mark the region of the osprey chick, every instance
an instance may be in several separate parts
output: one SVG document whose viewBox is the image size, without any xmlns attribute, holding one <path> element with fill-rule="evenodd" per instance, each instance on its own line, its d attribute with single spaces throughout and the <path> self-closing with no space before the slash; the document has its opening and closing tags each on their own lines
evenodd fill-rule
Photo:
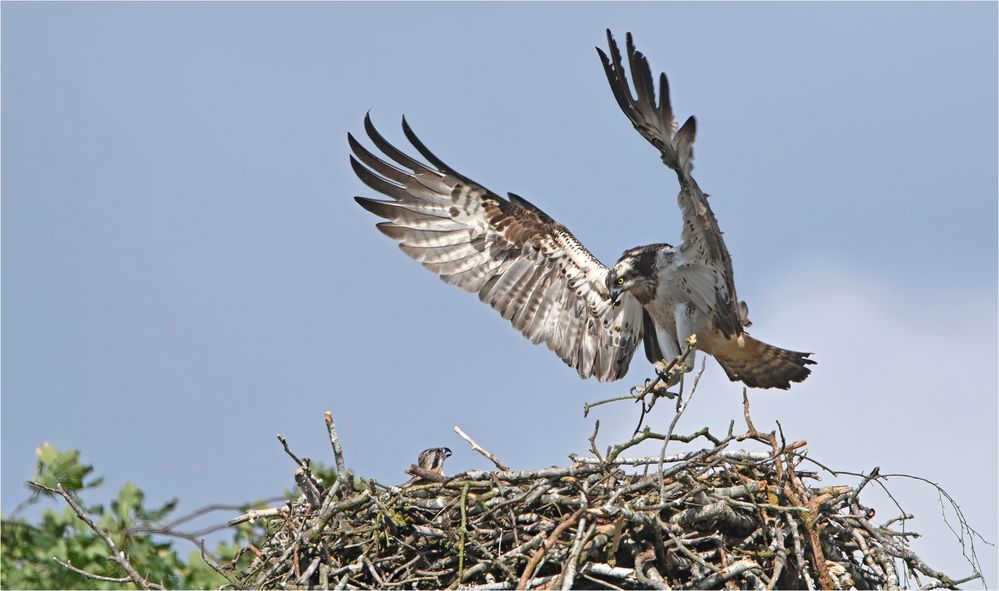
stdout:
<svg viewBox="0 0 999 591">
<path fill-rule="evenodd" d="M 629 249 L 610 269 L 597 260 L 567 229 L 525 199 L 509 192 L 507 200 L 453 170 L 426 148 L 403 119 L 403 132 L 429 165 L 413 159 L 383 138 L 366 115 L 364 125 L 368 137 L 392 163 L 372 154 L 348 133 L 353 170 L 364 183 L 393 200 L 354 199 L 365 209 L 390 221 L 377 224 L 379 230 L 399 242 L 400 249 L 448 282 L 476 293 L 534 343 L 543 342 L 582 377 L 608 381 L 622 378 L 640 341 L 650 362 L 669 361 L 682 353 L 689 336 L 696 335 L 696 348 L 715 357 L 730 379 L 756 388 L 786 388 L 810 375 L 811 354 L 777 348 L 752 338 L 743 328 L 750 325 L 747 306 L 737 298 L 729 254 L 706 196 L 691 176 L 696 121 L 691 116 L 678 131 L 670 102 L 666 74 L 659 76 L 660 97 L 657 105 L 653 79 L 646 58 L 634 48 L 631 35 L 627 34 L 627 52 L 638 98 L 633 97 L 617 44 L 607 31 L 611 58 L 597 48 L 617 103 L 641 135 L 659 150 L 663 162 L 676 172 L 681 189 L 677 199 L 683 218 L 681 245 L 657 244 Z M 692 351 L 683 369 L 689 371 L 695 363 Z"/>
<path fill-rule="evenodd" d="M 444 462 L 447 458 L 451 457 L 452 453 L 450 449 L 445 447 L 427 449 L 421 452 L 418 457 L 417 466 L 421 469 L 437 475 L 443 476 L 444 472 L 443 468 Z M 423 478 L 416 475 L 401 486 L 408 486 L 424 482 Z"/>
</svg>

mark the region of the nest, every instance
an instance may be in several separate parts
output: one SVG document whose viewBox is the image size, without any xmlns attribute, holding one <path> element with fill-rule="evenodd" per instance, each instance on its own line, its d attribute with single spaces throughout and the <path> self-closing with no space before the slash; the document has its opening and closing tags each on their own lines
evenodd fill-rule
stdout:
<svg viewBox="0 0 999 591">
<path fill-rule="evenodd" d="M 818 474 L 801 468 L 806 459 L 804 441 L 788 443 L 778 434 L 757 432 L 749 419 L 747 433 L 717 438 L 705 429 L 686 437 L 641 430 L 633 439 L 599 454 L 591 437 L 591 457 L 570 456 L 570 466 L 512 472 L 462 433 L 467 442 L 504 469 L 465 472 L 450 478 L 411 465 L 416 482 L 403 486 L 385 486 L 345 470 L 331 416 L 326 418 L 341 478 L 326 489 L 311 475 L 308 463 L 289 453 L 300 465 L 295 476 L 303 495 L 284 506 L 250 513 L 234 520 L 264 519 L 269 535 L 249 568 L 229 579 L 251 588 L 507 589 L 512 588 L 698 589 L 843 588 L 952 587 L 977 577 L 955 580 L 927 566 L 907 545 L 914 533 L 906 530 L 906 514 L 875 525 L 875 512 L 860 501 L 861 490 L 878 476 L 876 470 L 855 485 L 819 486 Z M 622 453 L 646 439 L 704 442 L 704 446 L 679 453 L 667 446 L 655 457 L 625 457 Z M 744 449 L 755 441 L 757 450 Z"/>
</svg>

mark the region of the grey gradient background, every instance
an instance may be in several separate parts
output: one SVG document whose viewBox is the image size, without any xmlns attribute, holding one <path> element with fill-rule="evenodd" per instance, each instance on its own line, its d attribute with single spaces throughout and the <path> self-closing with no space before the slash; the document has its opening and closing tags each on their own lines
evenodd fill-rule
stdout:
<svg viewBox="0 0 999 591">
<path fill-rule="evenodd" d="M 543 467 L 585 450 L 593 419 L 582 418 L 581 403 L 620 394 L 651 373 L 644 359 L 618 384 L 583 382 L 546 349 L 532 346 L 475 297 L 440 282 L 373 229 L 373 220 L 350 197 L 373 194 L 354 178 L 347 163 L 346 132 L 360 133 L 365 111 L 395 141 L 401 113 L 443 160 L 494 190 L 519 192 L 565 224 L 606 263 L 633 245 L 679 239 L 675 179 L 618 112 L 594 51 L 606 29 L 631 30 L 656 71 L 668 71 L 679 117 L 699 116 L 695 175 L 711 197 L 733 257 L 740 295 L 749 302 L 756 336 L 782 346 L 814 351 L 819 363 L 812 378 L 788 392 L 753 392 L 755 422 L 765 429 L 779 419 L 790 439 L 807 438 L 812 456 L 844 470 L 916 473 L 945 485 L 986 538 L 997 540 L 997 63 L 996 4 L 376 4 L 4 3 L 2 7 L 2 509 L 8 513 L 23 497 L 39 442 L 79 449 L 109 480 L 91 499 L 107 498 L 130 478 L 156 502 L 178 495 L 183 509 L 268 496 L 292 486 L 292 467 L 273 437 L 285 433 L 298 453 L 329 461 L 322 410 L 333 409 L 351 468 L 386 482 L 397 482 L 420 449 L 443 444 L 456 450 L 448 471 L 487 466 L 450 431 L 456 423 L 515 468 Z M 925 537 L 914 544 L 931 564 L 960 576 L 968 572 L 931 488 L 896 479 L 891 486 Z M 740 390 L 711 362 L 681 430 L 723 429 L 741 415 Z M 597 411 L 604 444 L 627 437 L 636 417 L 631 405 Z M 988 581 L 999 585 L 995 548 L 978 545 Z M 887 518 L 895 510 L 872 489 L 871 499 Z M 672 416 L 664 407 L 652 420 L 663 429 Z"/>
</svg>

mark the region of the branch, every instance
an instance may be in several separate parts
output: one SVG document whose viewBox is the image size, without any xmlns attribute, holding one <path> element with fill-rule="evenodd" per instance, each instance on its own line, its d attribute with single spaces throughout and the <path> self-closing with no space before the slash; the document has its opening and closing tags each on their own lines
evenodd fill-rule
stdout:
<svg viewBox="0 0 999 591">
<path fill-rule="evenodd" d="M 656 370 L 657 376 L 651 381 L 647 379 L 644 385 L 633 387 L 630 394 L 597 401 L 584 403 L 584 418 L 588 416 L 589 411 L 595 407 L 614 402 L 629 400 L 642 402 L 642 415 L 636 428 L 635 433 L 640 430 L 645 415 L 651 411 L 657 399 L 663 397 L 672 398 L 677 396 L 667 390 L 671 376 L 671 371 L 679 364 L 685 363 L 692 351 L 692 347 L 688 347 L 683 353 L 671 360 L 662 371 Z M 654 397 L 648 404 L 644 398 L 650 394 Z"/>
<path fill-rule="evenodd" d="M 251 522 L 259 518 L 270 517 L 277 515 L 284 515 L 289 512 L 289 508 L 286 504 L 282 506 L 256 510 L 251 510 L 244 514 L 229 520 L 226 524 L 231 527 L 247 521 Z"/>
<path fill-rule="evenodd" d="M 623 466 L 637 466 L 658 464 L 661 460 L 665 463 L 673 463 L 685 461 L 697 457 L 701 454 L 701 450 L 675 454 L 671 454 L 664 457 L 656 456 L 627 457 L 623 458 L 619 457 L 606 461 L 606 465 Z M 721 450 L 714 454 L 714 457 L 736 462 L 758 461 L 770 459 L 770 453 L 764 452 L 741 450 Z M 598 465 L 602 463 L 599 459 L 570 454 L 570 458 L 574 463 Z M 674 441 L 678 440 L 675 436 Z"/>
<path fill-rule="evenodd" d="M 329 438 L 331 443 L 337 468 L 337 479 L 346 473 L 345 463 L 343 457 L 343 453 L 340 442 L 339 436 L 336 430 L 332 415 L 330 411 L 325 411 L 324 416 Z"/>
<path fill-rule="evenodd" d="M 289 455 L 298 466 L 304 468 L 306 467 L 306 463 L 295 454 L 291 450 L 288 443 L 286 438 L 280 434 L 275 435 L 281 444 L 282 444 L 283 448 L 287 455 Z"/>
<path fill-rule="evenodd" d="M 658 473 L 663 473 L 664 460 L 668 443 L 673 436 L 673 432 L 680 418 L 686 410 L 693 398 L 705 369 L 706 356 L 702 356 L 702 360 L 701 367 L 696 377 L 690 393 L 686 401 L 682 401 L 683 375 L 681 372 L 681 396 L 677 397 L 676 412 L 668 428 L 667 435 L 663 440 L 660 452 L 660 460 L 658 466 Z M 687 354 L 696 347 L 696 335 L 690 335 L 687 340 L 687 349 L 684 353 Z M 659 482 L 660 496 L 664 496 L 665 478 Z"/>
<path fill-rule="evenodd" d="M 320 503 L 319 498 L 320 492 L 313 479 L 314 478 L 310 470 L 306 466 L 301 466 L 296 469 L 294 476 L 296 483 L 313 509 L 320 508 Z"/>
<path fill-rule="evenodd" d="M 449 479 L 442 474 L 425 469 L 413 464 L 412 463 L 406 471 L 406 473 L 416 477 L 405 485 L 415 484 L 422 480 L 430 482 L 441 483 L 448 481 Z"/>
<path fill-rule="evenodd" d="M 551 549 L 566 530 L 574 525 L 579 520 L 586 507 L 579 507 L 570 517 L 559 524 L 551 534 L 545 540 L 541 547 L 532 556 L 528 563 L 525 567 L 517 589 L 526 589 L 528 583 L 533 577 L 534 572 L 544 557 Z"/>
<path fill-rule="evenodd" d="M 459 426 L 455 425 L 453 428 L 456 433 L 471 446 L 473 450 L 481 454 L 488 459 L 502 472 L 508 472 L 511 470 L 501 463 L 497 457 L 483 448 L 462 431 Z"/>
<path fill-rule="evenodd" d="M 217 573 L 222 576 L 232 584 L 234 588 L 238 588 L 239 584 L 231 575 L 227 573 L 210 553 L 206 550 L 204 539 L 202 539 L 197 542 L 202 559 Z"/>
<path fill-rule="evenodd" d="M 109 577 L 88 572 L 78 568 L 67 562 L 64 562 L 55 557 L 51 559 L 65 568 L 83 576 L 94 580 L 106 582 L 123 583 L 127 583 L 133 580 L 129 577 Z"/>
<path fill-rule="evenodd" d="M 748 570 L 760 568 L 758 564 L 751 560 L 742 560 L 732 564 L 716 573 L 706 577 L 697 583 L 695 589 L 711 589 L 716 587 L 728 580 Z"/>
<path fill-rule="evenodd" d="M 151 583 L 141 576 L 128 560 L 124 552 L 119 550 L 109 534 L 99 527 L 76 501 L 71 494 L 58 484 L 56 490 L 36 482 L 30 482 L 29 485 L 52 494 L 58 494 L 63 497 L 79 518 L 85 522 L 105 543 L 111 551 L 111 558 L 123 568 L 132 582 L 143 589 L 164 589 L 159 585 Z"/>
<path fill-rule="evenodd" d="M 264 505 L 286 500 L 285 496 L 277 496 L 268 498 L 255 502 L 236 505 L 232 504 L 212 504 L 202 507 L 180 517 L 178 517 L 167 523 L 156 526 L 157 532 L 166 535 L 175 535 L 170 533 L 177 527 L 187 522 L 212 512 L 219 511 L 246 511 L 248 507 Z M 189 533 L 184 535 L 200 537 L 199 534 L 203 535 L 226 526 L 222 525 L 215 527 L 215 526 L 194 532 Z"/>
</svg>

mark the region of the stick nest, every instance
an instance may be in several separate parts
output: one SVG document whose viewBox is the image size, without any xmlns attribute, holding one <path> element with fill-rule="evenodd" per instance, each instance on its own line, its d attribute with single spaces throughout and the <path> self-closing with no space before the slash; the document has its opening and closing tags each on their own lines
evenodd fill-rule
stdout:
<svg viewBox="0 0 999 591">
<path fill-rule="evenodd" d="M 341 477 L 325 490 L 302 461 L 295 477 L 304 494 L 288 505 L 235 519 L 264 518 L 269 534 L 249 569 L 233 579 L 253 588 L 504 589 L 508 588 L 709 589 L 951 587 L 971 578 L 956 581 L 926 565 L 908 546 L 907 514 L 876 525 L 874 511 L 861 504 L 859 492 L 879 475 L 874 471 L 855 486 L 819 486 L 817 473 L 799 469 L 806 456 L 803 441 L 788 444 L 773 434 L 758 433 L 746 417 L 750 432 L 718 439 L 703 430 L 689 438 L 639 432 L 634 440 L 588 457 L 571 456 L 571 465 L 531 471 L 471 471 L 447 478 L 415 469 L 416 473 L 439 481 L 397 487 L 360 479 L 341 468 Z M 701 449 L 646 458 L 625 458 L 620 453 L 643 439 L 686 440 L 699 436 L 711 442 Z M 335 450 L 340 446 L 330 418 L 326 418 Z M 742 446 L 755 441 L 770 449 L 747 451 Z"/>
</svg>

